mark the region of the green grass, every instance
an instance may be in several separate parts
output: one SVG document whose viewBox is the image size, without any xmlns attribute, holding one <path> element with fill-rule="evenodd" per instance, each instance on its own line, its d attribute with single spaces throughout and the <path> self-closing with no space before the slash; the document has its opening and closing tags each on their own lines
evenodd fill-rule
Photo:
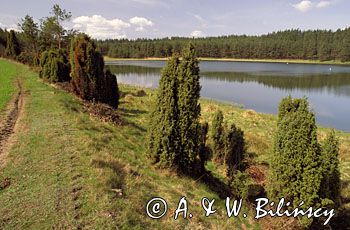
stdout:
<svg viewBox="0 0 350 230">
<path fill-rule="evenodd" d="M 224 202 L 204 184 L 189 178 L 181 178 L 169 171 L 155 168 L 145 157 L 146 147 L 146 133 L 150 109 L 154 102 L 156 90 L 144 89 L 148 96 L 140 97 L 135 96 L 135 92 L 143 88 L 121 85 L 120 89 L 125 96 L 121 100 L 119 111 L 122 117 L 129 125 L 117 126 L 103 122 L 89 116 L 78 99 L 71 95 L 41 82 L 36 74 L 25 66 L 4 61 L 0 64 L 16 70 L 13 76 L 21 76 L 26 92 L 24 115 L 20 123 L 20 134 L 8 157 L 8 163 L 0 173 L 0 181 L 5 177 L 11 178 L 11 185 L 0 192 L 0 229 L 20 229 L 75 228 L 80 226 L 85 229 L 204 229 L 260 229 L 259 223 L 253 219 L 254 213 L 245 206 L 249 219 L 239 218 L 228 219 L 225 213 Z M 273 133 L 276 129 L 276 116 L 263 114 L 210 100 L 201 100 L 202 112 L 202 119 L 210 122 L 215 110 L 219 108 L 224 112 L 225 118 L 228 123 L 234 122 L 244 130 L 248 144 L 250 162 L 263 170 L 268 162 L 269 154 L 271 150 Z M 338 131 L 341 141 L 341 167 L 344 186 L 341 194 L 345 197 L 350 197 L 350 134 Z M 160 220 L 152 220 L 145 215 L 145 204 L 154 196 L 160 196 L 168 201 L 169 209 L 167 215 Z M 190 220 L 174 220 L 173 215 L 179 200 L 183 196 L 188 198 L 190 205 L 190 212 L 195 216 Z M 206 219 L 200 204 L 202 197 L 215 198 L 218 212 Z M 224 169 L 210 162 L 206 167 L 213 170 L 213 174 L 224 180 Z M 325 136 L 327 129 L 320 128 L 319 135 L 321 139 Z M 121 195 L 115 193 L 112 189 L 122 189 Z"/>
<path fill-rule="evenodd" d="M 153 92 L 149 92 L 147 97 L 135 97 L 131 95 L 136 89 L 121 86 L 121 90 L 128 95 L 121 100 L 120 112 L 130 125 L 114 126 L 89 117 L 78 100 L 71 95 L 45 84 L 28 67 L 18 64 L 8 64 L 15 66 L 17 75 L 22 77 L 26 94 L 24 116 L 21 120 L 18 141 L 9 153 L 7 165 L 0 172 L 0 181 L 4 178 L 11 178 L 11 185 L 0 192 L 0 229 L 23 229 L 72 228 L 80 227 L 91 229 L 143 229 L 208 228 L 229 229 L 249 226 L 259 230 L 258 224 L 252 220 L 253 214 L 247 210 L 252 218 L 246 219 L 242 218 L 228 219 L 225 214 L 224 202 L 205 185 L 188 178 L 180 178 L 171 172 L 154 168 L 145 157 L 145 140 L 149 108 L 153 100 Z M 145 215 L 145 204 L 154 196 L 159 196 L 168 200 L 169 210 L 165 218 L 158 220 L 152 220 Z M 190 220 L 174 220 L 173 215 L 179 200 L 182 196 L 186 196 L 190 203 L 190 212 L 195 216 Z M 218 213 L 209 218 L 205 218 L 200 203 L 203 196 L 217 199 Z M 122 196 L 118 195 L 110 189 L 122 189 Z"/>
<path fill-rule="evenodd" d="M 16 66 L 3 59 L 0 58 L 0 107 L 0 111 L 1 113 L 8 102 L 11 98 L 15 90 L 15 86 L 14 81 L 17 76 L 16 73 Z"/>
</svg>

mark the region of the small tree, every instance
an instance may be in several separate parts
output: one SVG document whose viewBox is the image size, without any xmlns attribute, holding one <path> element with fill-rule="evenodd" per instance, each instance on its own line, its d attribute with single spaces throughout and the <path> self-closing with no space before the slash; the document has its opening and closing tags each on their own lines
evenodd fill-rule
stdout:
<svg viewBox="0 0 350 230">
<path fill-rule="evenodd" d="M 215 156 L 215 160 L 221 163 L 223 163 L 225 155 L 225 139 L 224 134 L 225 136 L 223 124 L 224 118 L 223 114 L 221 110 L 218 110 L 214 115 L 213 122 L 212 120 L 211 136 L 213 143 L 213 149 Z"/>
<path fill-rule="evenodd" d="M 82 98 L 87 100 L 91 100 L 100 101 L 100 92 L 104 85 L 103 76 L 104 63 L 102 55 L 97 51 L 95 45 L 87 35 L 82 34 L 79 35 L 72 41 L 70 54 L 72 85 L 73 90 Z"/>
<path fill-rule="evenodd" d="M 205 170 L 205 165 L 207 161 L 211 158 L 211 150 L 209 146 L 207 144 L 207 138 L 209 126 L 207 122 L 205 122 L 201 124 L 200 149 L 199 157 L 200 161 L 200 167 L 202 168 L 198 169 L 202 172 L 206 171 Z"/>
<path fill-rule="evenodd" d="M 52 9 L 52 13 L 54 18 L 57 25 L 55 28 L 57 28 L 53 31 L 55 32 L 58 43 L 58 48 L 61 49 L 61 45 L 62 37 L 63 36 L 65 31 L 62 25 L 62 22 L 69 20 L 72 16 L 70 12 L 66 11 L 65 9 L 61 9 L 59 5 L 57 4 L 55 4 Z"/>
<path fill-rule="evenodd" d="M 320 148 L 317 139 L 317 129 L 315 121 L 315 116 L 309 109 L 309 105 L 307 99 L 294 99 L 287 97 L 282 100 L 279 107 L 277 126 L 277 131 L 274 140 L 274 146 L 271 164 L 271 170 L 269 192 L 270 197 L 274 200 L 278 200 L 283 197 L 292 203 L 291 207 L 297 207 L 302 201 L 306 207 L 320 207 L 320 198 L 319 194 L 322 175 L 320 155 Z M 305 226 L 309 226 L 313 220 L 304 218 L 302 221 Z"/>
<path fill-rule="evenodd" d="M 118 91 L 116 78 L 108 70 L 106 74 L 104 72 L 104 61 L 102 55 L 97 51 L 95 43 L 86 35 L 80 34 L 72 41 L 70 54 L 71 70 L 71 78 L 72 76 L 71 84 L 73 89 L 76 93 L 79 96 L 83 99 L 87 100 L 100 102 L 108 104 L 117 109 L 119 97 L 117 91 Z"/>
<path fill-rule="evenodd" d="M 41 69 L 39 73 L 39 76 L 44 79 L 48 81 L 53 83 L 60 82 L 69 81 L 70 77 L 69 76 L 69 65 L 67 57 L 67 54 L 62 50 L 50 50 L 43 53 L 42 52 L 42 56 L 40 60 L 40 65 Z"/>
<path fill-rule="evenodd" d="M 199 63 L 195 53 L 194 45 L 190 44 L 184 49 L 179 67 L 178 78 L 179 82 L 178 91 L 179 121 L 181 148 L 180 155 L 178 159 L 180 169 L 185 172 L 189 172 L 193 173 L 193 166 L 198 158 L 199 154 L 200 140 L 200 125 L 199 121 L 200 111 L 200 106 L 199 102 L 201 86 L 200 87 Z"/>
<path fill-rule="evenodd" d="M 0 57 L 1 57 L 5 56 L 6 42 L 7 38 L 7 31 L 0 28 Z"/>
<path fill-rule="evenodd" d="M 243 171 L 244 169 L 244 161 L 243 163 L 245 152 L 245 147 L 244 132 L 239 128 L 232 124 L 228 130 L 226 135 L 225 148 L 225 162 L 227 170 L 226 169 L 227 177 L 232 178 L 237 170 Z"/>
<path fill-rule="evenodd" d="M 167 66 L 163 69 L 160 81 L 156 106 L 152 114 L 149 135 L 149 155 L 154 161 L 164 167 L 172 167 L 182 173 L 195 175 L 204 169 L 204 165 L 197 166 L 205 161 L 206 157 L 204 153 L 200 155 L 203 139 L 201 127 L 199 122 L 200 108 L 199 102 L 200 90 L 198 61 L 195 55 L 194 47 L 191 44 L 183 53 L 181 62 L 178 57 L 174 56 L 167 62 Z"/>
<path fill-rule="evenodd" d="M 21 29 L 23 31 L 23 35 L 25 46 L 25 50 L 21 53 L 21 57 L 19 58 L 21 62 L 32 65 L 37 65 L 38 63 L 39 56 L 38 51 L 38 39 L 39 31 L 37 23 L 35 23 L 32 17 L 28 15 L 26 15 L 21 21 L 18 25 Z"/>
<path fill-rule="evenodd" d="M 20 53 L 21 52 L 19 43 L 14 30 L 12 30 L 8 33 L 7 38 L 5 53 L 6 56 L 15 60 Z"/>
<path fill-rule="evenodd" d="M 51 16 L 45 18 L 41 20 L 41 26 L 40 24 L 41 29 L 40 36 L 41 49 L 44 50 L 48 48 L 55 48 L 59 49 L 63 48 L 63 43 L 68 46 L 68 39 L 64 39 L 68 35 L 62 24 L 64 23 L 62 22 L 69 20 L 71 17 L 71 13 L 65 10 L 66 9 L 61 9 L 59 5 L 56 4 L 52 7 Z"/>
<path fill-rule="evenodd" d="M 321 197 L 324 199 L 328 199 L 333 201 L 335 205 L 339 204 L 340 186 L 340 182 L 339 159 L 338 160 L 339 153 L 339 141 L 335 135 L 334 129 L 328 135 L 322 146 L 322 161 L 323 177 L 321 183 Z"/>
<path fill-rule="evenodd" d="M 104 90 L 105 94 L 103 102 L 110 105 L 115 108 L 118 108 L 119 102 L 119 89 L 116 76 L 113 74 L 108 70 L 105 73 L 105 81 Z"/>
<path fill-rule="evenodd" d="M 177 162 L 181 149 L 179 137 L 179 128 L 178 119 L 179 119 L 177 87 L 178 87 L 178 81 L 177 77 L 179 62 L 179 58 L 174 56 L 168 61 L 166 66 L 162 71 L 162 72 L 159 84 L 158 95 L 155 108 L 151 116 L 151 121 L 149 133 L 149 155 L 155 163 L 159 163 L 163 167 L 178 167 Z"/>
<path fill-rule="evenodd" d="M 242 199 L 247 199 L 249 195 L 249 186 L 251 178 L 250 178 L 249 174 L 239 171 L 241 170 L 236 170 L 235 173 L 230 176 L 229 181 L 229 185 L 232 192 L 235 197 Z"/>
</svg>

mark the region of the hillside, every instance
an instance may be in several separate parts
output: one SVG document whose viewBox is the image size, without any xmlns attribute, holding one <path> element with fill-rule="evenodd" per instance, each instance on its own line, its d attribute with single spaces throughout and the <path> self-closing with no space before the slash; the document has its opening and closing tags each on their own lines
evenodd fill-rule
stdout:
<svg viewBox="0 0 350 230">
<path fill-rule="evenodd" d="M 26 66 L 0 59 L 0 69 L 1 89 L 0 104 L 2 113 L 1 122 L 5 121 L 4 117 L 17 93 L 21 92 L 24 103 L 19 112 L 19 117 L 14 127 L 14 133 L 10 138 L 13 143 L 8 151 L 0 153 L 0 182 L 2 186 L 0 190 L 0 229 L 18 229 L 29 228 L 33 229 L 56 228 L 112 229 L 116 228 L 127 229 L 173 229 L 177 228 L 198 229 L 208 228 L 215 229 L 256 229 L 265 228 L 268 223 L 255 221 L 252 209 L 247 212 L 248 218 L 241 217 L 228 219 L 225 213 L 224 202 L 210 187 L 199 180 L 189 178 L 179 177 L 174 173 L 153 167 L 145 156 L 146 147 L 145 143 L 149 112 L 155 98 L 155 91 L 121 85 L 122 98 L 119 110 L 123 125 L 114 125 L 89 116 L 82 101 L 55 86 L 43 83 L 33 71 Z M 202 110 L 202 120 L 211 121 L 213 112 L 218 108 L 222 109 L 228 123 L 234 122 L 243 129 L 247 140 L 250 166 L 249 171 L 257 183 L 266 183 L 269 153 L 272 145 L 272 139 L 276 126 L 276 117 L 208 100 L 201 100 Z M 350 203 L 344 203 L 350 199 L 350 134 L 338 131 L 337 135 L 341 138 L 341 168 L 343 185 L 342 194 L 344 202 L 343 213 L 349 213 Z M 167 215 L 160 220 L 153 220 L 145 215 L 145 205 L 154 196 L 162 197 L 168 201 L 169 207 Z M 179 200 L 183 195 L 188 199 L 193 219 L 187 220 L 179 219 L 175 221 L 173 215 Z M 200 204 L 202 196 L 218 200 L 216 205 L 222 208 L 213 216 L 206 218 Z M 207 166 L 220 181 L 225 181 L 223 168 L 217 168 L 210 161 Z M 321 140 L 325 135 L 325 129 L 321 128 L 319 134 Z M 147 93 L 142 95 L 141 90 Z"/>
</svg>

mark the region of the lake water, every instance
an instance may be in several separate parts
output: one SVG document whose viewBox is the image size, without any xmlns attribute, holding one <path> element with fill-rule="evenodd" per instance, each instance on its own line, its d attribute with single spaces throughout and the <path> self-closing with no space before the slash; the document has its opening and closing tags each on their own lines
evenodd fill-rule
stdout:
<svg viewBox="0 0 350 230">
<path fill-rule="evenodd" d="M 276 114 L 278 110 L 278 105 L 282 98 L 290 95 L 294 97 L 307 97 L 313 110 L 315 111 L 318 123 L 325 127 L 331 127 L 350 132 L 350 66 L 303 64 L 271 63 L 235 62 L 209 61 L 202 61 L 200 64 L 201 73 L 202 97 L 228 102 L 241 105 L 245 108 L 253 109 L 259 112 Z M 128 84 L 154 88 L 158 87 L 161 68 L 165 66 L 165 61 L 115 61 L 113 62 L 107 62 L 108 68 L 117 76 L 118 82 Z"/>
</svg>

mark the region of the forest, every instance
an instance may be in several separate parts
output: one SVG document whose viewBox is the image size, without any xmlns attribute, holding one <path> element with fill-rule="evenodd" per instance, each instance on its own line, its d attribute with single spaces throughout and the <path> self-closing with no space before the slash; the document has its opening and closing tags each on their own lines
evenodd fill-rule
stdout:
<svg viewBox="0 0 350 230">
<path fill-rule="evenodd" d="M 188 42 L 192 42 L 196 47 L 198 57 L 249 59 L 290 59 L 317 60 L 321 61 L 338 60 L 343 62 L 350 61 L 350 28 L 334 31 L 326 30 L 314 30 L 302 31 L 298 29 L 275 32 L 260 36 L 234 35 L 217 37 L 195 38 L 175 37 L 159 39 L 143 39 L 129 40 L 127 39 L 98 41 L 98 46 L 100 47 L 102 54 L 116 58 L 135 58 L 158 57 L 168 57 L 175 53 L 179 53 Z"/>
</svg>

